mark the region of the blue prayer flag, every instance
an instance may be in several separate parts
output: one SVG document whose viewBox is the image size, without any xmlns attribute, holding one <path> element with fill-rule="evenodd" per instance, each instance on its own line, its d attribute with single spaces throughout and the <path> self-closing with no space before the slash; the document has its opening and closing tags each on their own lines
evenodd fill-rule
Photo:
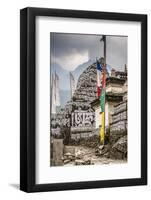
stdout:
<svg viewBox="0 0 151 200">
<path fill-rule="evenodd" d="M 98 60 L 97 61 L 97 70 L 102 71 L 102 65 L 100 64 Z"/>
</svg>

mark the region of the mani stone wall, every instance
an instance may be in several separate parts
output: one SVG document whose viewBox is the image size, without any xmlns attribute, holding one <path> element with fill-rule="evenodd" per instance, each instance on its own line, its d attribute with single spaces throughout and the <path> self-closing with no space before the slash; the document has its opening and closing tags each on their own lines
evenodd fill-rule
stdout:
<svg viewBox="0 0 151 200">
<path fill-rule="evenodd" d="M 97 80 L 96 75 L 97 77 L 96 70 L 96 65 L 94 64 L 90 66 L 80 75 L 80 76 L 78 80 L 77 87 L 75 91 L 73 96 L 73 100 L 74 102 L 78 102 L 79 100 L 81 101 L 90 103 L 91 102 L 95 99 L 96 99 L 97 95 L 96 91 L 97 85 Z"/>
<path fill-rule="evenodd" d="M 71 134 L 71 138 L 74 139 L 78 139 L 82 137 L 90 137 L 91 134 L 94 129 L 94 127 L 95 115 L 90 103 L 97 98 L 97 79 L 96 64 L 92 64 L 85 70 L 83 72 L 80 76 L 78 80 L 76 89 L 70 101 L 68 101 L 64 108 L 60 110 L 57 114 L 55 118 L 55 122 L 57 126 L 58 127 L 63 130 L 66 127 L 70 128 Z"/>
<path fill-rule="evenodd" d="M 115 106 L 114 107 L 114 114 L 112 114 L 112 119 L 110 125 L 110 137 L 111 143 L 115 143 L 119 138 L 127 134 L 127 101 L 124 101 L 120 103 Z"/>
</svg>

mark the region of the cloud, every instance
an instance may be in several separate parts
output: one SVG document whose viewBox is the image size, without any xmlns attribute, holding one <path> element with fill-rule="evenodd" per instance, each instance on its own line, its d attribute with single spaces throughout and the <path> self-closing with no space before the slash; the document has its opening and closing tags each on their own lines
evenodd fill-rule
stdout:
<svg viewBox="0 0 151 200">
<path fill-rule="evenodd" d="M 58 63 L 60 65 L 64 68 L 70 70 L 72 70 L 84 62 L 86 62 L 90 59 L 94 59 L 97 57 L 103 57 L 103 42 L 100 42 L 101 35 L 95 35 L 79 34 L 57 33 L 51 33 L 51 61 L 54 62 Z M 106 59 L 108 64 L 109 64 L 113 67 L 118 70 L 123 70 L 124 68 L 124 64 L 127 64 L 127 37 L 111 36 L 107 36 L 106 42 L 107 40 L 107 46 L 106 53 L 107 57 Z"/>
<path fill-rule="evenodd" d="M 56 63 L 60 65 L 63 68 L 70 71 L 75 69 L 78 65 L 85 62 L 89 59 L 88 52 L 88 51 L 79 52 L 75 50 L 77 49 L 72 49 L 72 52 L 71 50 L 70 54 L 65 55 L 58 57 L 52 56 L 51 61 L 53 62 L 51 63 Z"/>
<path fill-rule="evenodd" d="M 107 37 L 107 60 L 108 64 L 109 64 L 113 67 L 118 70 L 122 70 L 124 69 L 124 65 L 127 64 L 127 37 Z"/>
</svg>

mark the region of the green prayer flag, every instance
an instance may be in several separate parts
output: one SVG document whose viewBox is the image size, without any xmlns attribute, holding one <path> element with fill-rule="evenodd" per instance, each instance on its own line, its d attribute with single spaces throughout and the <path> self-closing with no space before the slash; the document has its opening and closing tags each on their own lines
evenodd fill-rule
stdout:
<svg viewBox="0 0 151 200">
<path fill-rule="evenodd" d="M 100 101 L 101 111 L 104 112 L 105 108 L 105 90 L 103 88 L 101 92 Z"/>
</svg>

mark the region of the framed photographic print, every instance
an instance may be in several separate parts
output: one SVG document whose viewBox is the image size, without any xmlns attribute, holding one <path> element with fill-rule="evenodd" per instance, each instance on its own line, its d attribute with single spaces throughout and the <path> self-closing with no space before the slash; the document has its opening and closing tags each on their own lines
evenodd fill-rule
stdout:
<svg viewBox="0 0 151 200">
<path fill-rule="evenodd" d="M 21 10 L 20 15 L 20 128 L 20 189 L 27 192 L 32 192 L 79 189 L 129 186 L 136 185 L 147 185 L 147 16 L 140 14 L 110 13 L 104 12 L 85 11 L 39 8 L 26 8 Z"/>
</svg>

